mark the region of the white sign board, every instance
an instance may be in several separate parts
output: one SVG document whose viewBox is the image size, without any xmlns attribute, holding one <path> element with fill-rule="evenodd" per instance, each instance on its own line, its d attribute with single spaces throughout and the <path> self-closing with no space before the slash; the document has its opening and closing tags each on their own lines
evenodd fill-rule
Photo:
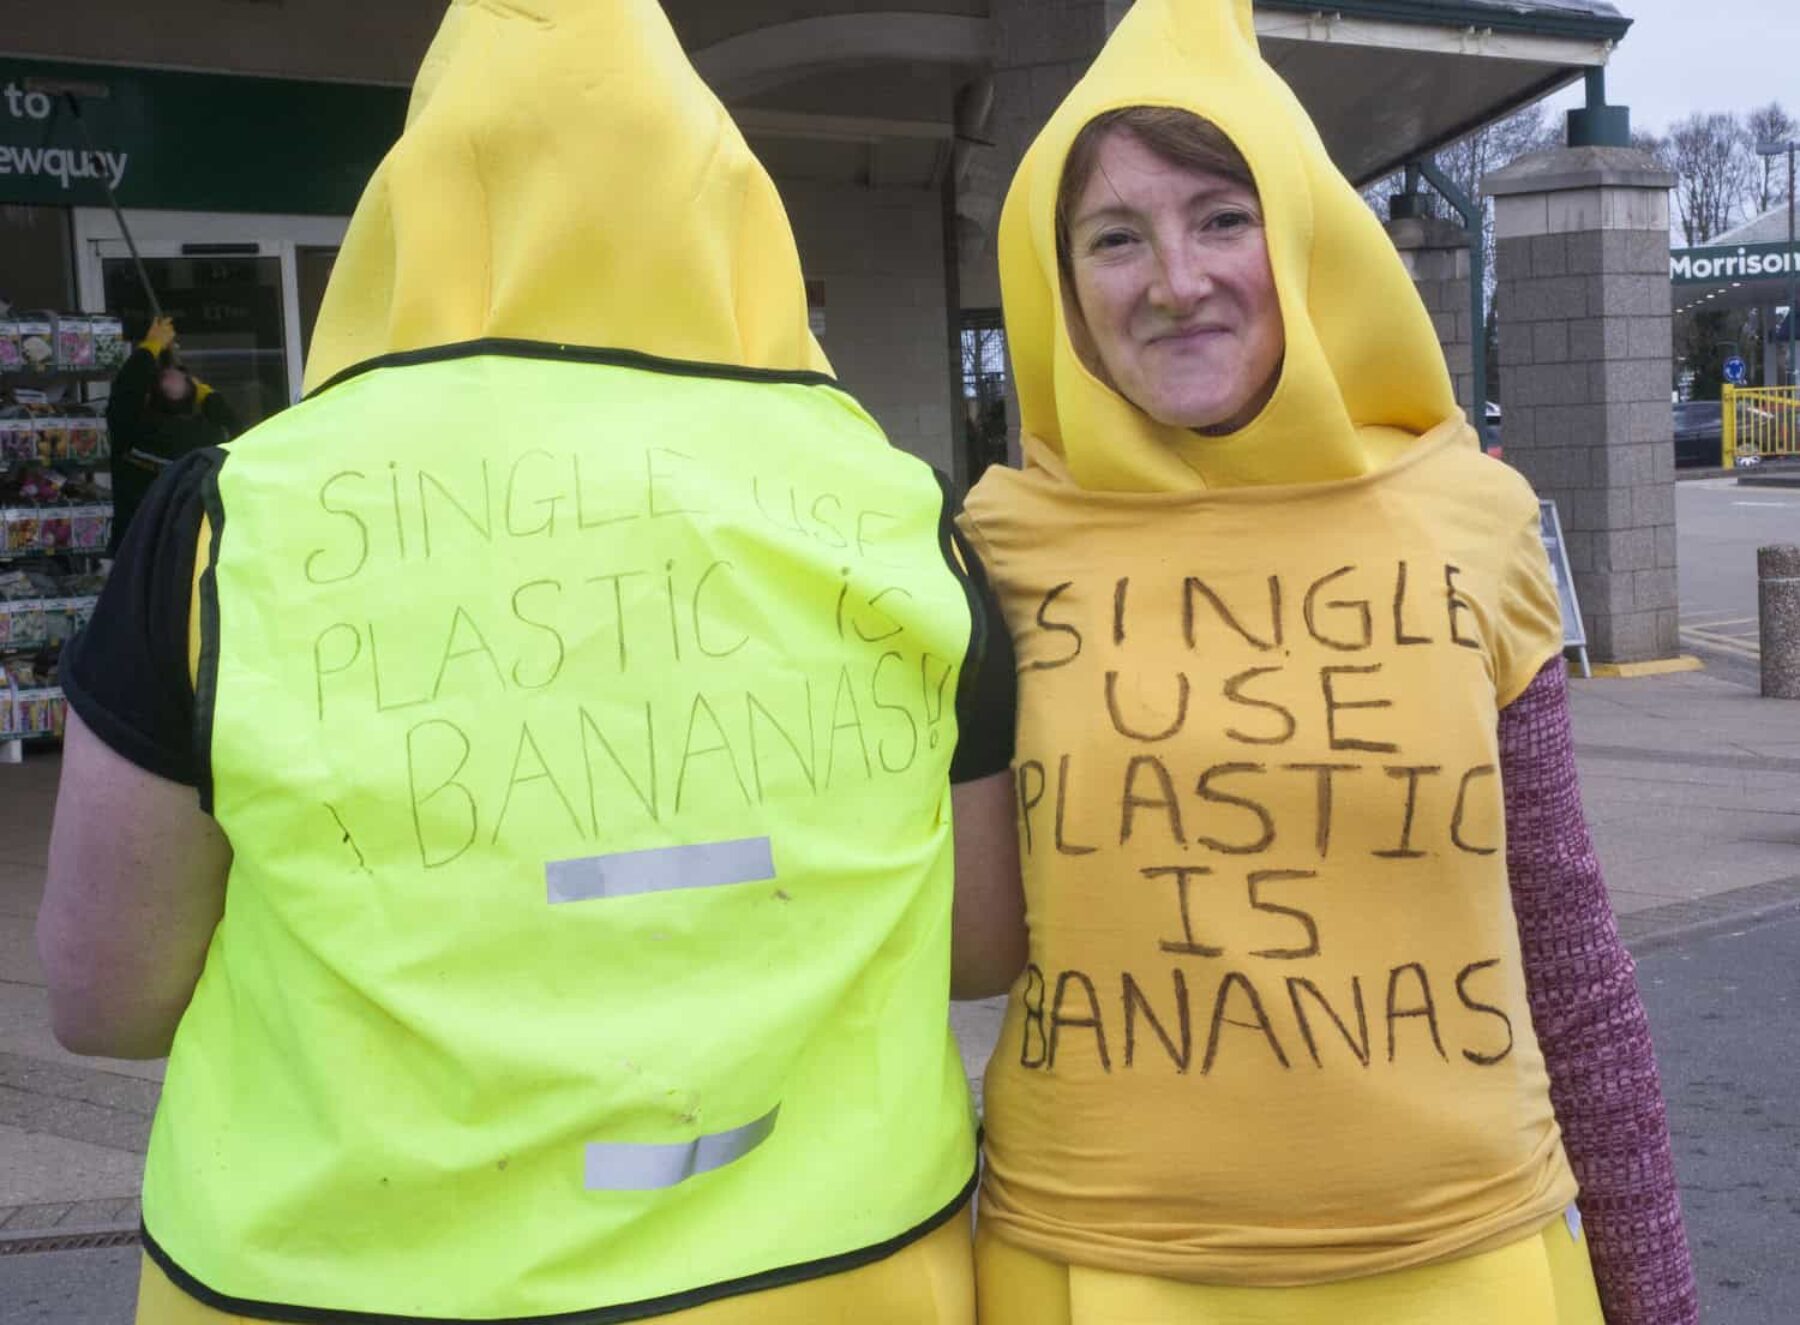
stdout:
<svg viewBox="0 0 1800 1325">
<path fill-rule="evenodd" d="M 1578 649 L 1584 677 L 1590 672 L 1587 656 L 1587 643 L 1557 508 L 1553 500 L 1541 499 L 1540 504 L 1540 531 L 1557 588 L 1562 624 L 1564 649 Z"/>
</svg>

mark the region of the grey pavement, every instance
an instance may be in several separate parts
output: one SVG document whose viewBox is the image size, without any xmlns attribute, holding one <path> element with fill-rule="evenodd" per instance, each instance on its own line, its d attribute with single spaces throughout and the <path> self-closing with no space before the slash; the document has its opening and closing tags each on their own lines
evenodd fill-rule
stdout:
<svg viewBox="0 0 1800 1325">
<path fill-rule="evenodd" d="M 1800 911 L 1780 918 L 1722 928 L 1680 941 L 1649 945 L 1639 955 L 1639 980 L 1655 1030 L 1683 1197 L 1708 1322 L 1714 1325 L 1791 1325 L 1800 1315 L 1800 1168 L 1800 1059 L 1791 1050 L 1800 1040 Z"/>
<path fill-rule="evenodd" d="M 1572 700 L 1584 798 L 1621 926 L 1643 959 L 1644 983 L 1668 1078 L 1695 1241 L 1708 1282 L 1709 1321 L 1731 1325 L 1800 1320 L 1796 1227 L 1795 1078 L 1789 1051 L 1796 1042 L 1793 952 L 1800 928 L 1800 703 L 1762 699 L 1755 693 L 1755 659 L 1703 639 L 1689 639 L 1709 670 L 1661 677 L 1572 682 Z M 128 1321 L 137 1263 L 132 1248 L 57 1252 L 75 1240 L 134 1228 L 143 1149 L 161 1065 L 76 1059 L 54 1045 L 31 934 L 42 878 L 57 760 L 41 752 L 0 774 L 0 1316 L 9 1321 Z M 1752 490 L 1717 480 L 1680 485 L 1684 620 L 1729 621 L 1754 610 L 1754 546 L 1800 536 L 1800 495 Z M 999 1030 L 1000 1004 L 959 1005 L 953 1016 L 975 1086 Z"/>
</svg>

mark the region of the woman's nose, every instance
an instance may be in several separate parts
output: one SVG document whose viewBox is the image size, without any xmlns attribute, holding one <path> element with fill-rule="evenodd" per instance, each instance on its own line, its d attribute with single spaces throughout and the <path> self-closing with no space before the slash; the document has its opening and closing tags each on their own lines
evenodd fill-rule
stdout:
<svg viewBox="0 0 1800 1325">
<path fill-rule="evenodd" d="M 1152 300 L 1161 307 L 1176 311 L 1186 311 L 1212 291 L 1213 279 L 1205 255 L 1185 245 L 1166 247 L 1159 256 L 1158 277 L 1151 292 Z"/>
</svg>

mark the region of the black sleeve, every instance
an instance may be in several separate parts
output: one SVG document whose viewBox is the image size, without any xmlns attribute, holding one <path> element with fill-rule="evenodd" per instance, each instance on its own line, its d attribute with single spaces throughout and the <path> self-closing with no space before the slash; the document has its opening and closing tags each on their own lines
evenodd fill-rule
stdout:
<svg viewBox="0 0 1800 1325">
<path fill-rule="evenodd" d="M 200 407 L 202 415 L 222 431 L 227 440 L 235 438 L 242 430 L 239 418 L 227 400 L 215 389 L 211 389 Z"/>
<path fill-rule="evenodd" d="M 952 526 L 951 535 L 962 560 L 971 589 L 975 647 L 965 664 L 965 675 L 957 694 L 958 742 L 950 773 L 952 783 L 970 782 L 1008 770 L 1015 750 L 1017 676 L 1014 650 L 1001 608 L 974 548 Z"/>
<path fill-rule="evenodd" d="M 120 445 L 117 439 L 124 437 L 128 441 L 141 413 L 144 402 L 155 376 L 157 357 L 140 344 L 134 348 L 112 381 L 106 412 L 109 430 L 115 440 L 115 450 L 122 452 L 130 449 L 129 445 Z"/>
<path fill-rule="evenodd" d="M 189 613 L 197 549 L 203 514 L 203 480 L 216 466 L 221 453 L 210 449 L 185 456 L 157 477 L 134 516 L 90 623 L 65 646 L 58 676 L 71 708 L 106 745 L 138 767 L 172 781 L 198 786 L 199 772 L 193 734 L 194 700 L 188 665 Z"/>
</svg>

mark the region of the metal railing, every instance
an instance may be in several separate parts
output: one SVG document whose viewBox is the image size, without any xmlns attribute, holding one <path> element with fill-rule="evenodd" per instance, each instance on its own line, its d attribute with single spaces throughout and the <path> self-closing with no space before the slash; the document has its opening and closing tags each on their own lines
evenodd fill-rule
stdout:
<svg viewBox="0 0 1800 1325">
<path fill-rule="evenodd" d="M 1758 460 L 1787 457 L 1800 457 L 1800 387 L 1748 388 L 1725 385 L 1722 398 L 1723 462 L 1727 467 L 1735 467 L 1741 458 L 1754 457 Z"/>
</svg>

